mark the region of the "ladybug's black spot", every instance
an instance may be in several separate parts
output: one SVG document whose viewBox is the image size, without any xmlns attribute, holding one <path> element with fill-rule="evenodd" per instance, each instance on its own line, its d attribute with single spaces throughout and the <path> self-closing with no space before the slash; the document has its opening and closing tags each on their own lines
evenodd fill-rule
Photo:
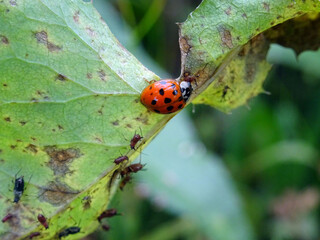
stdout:
<svg viewBox="0 0 320 240">
<path fill-rule="evenodd" d="M 174 107 L 172 106 L 171 106 L 167 107 L 168 112 L 169 111 L 172 111 Z"/>
<path fill-rule="evenodd" d="M 155 98 L 154 100 L 152 100 L 151 104 L 154 105 L 158 102 L 157 101 Z"/>
<path fill-rule="evenodd" d="M 181 109 L 183 106 L 181 103 L 178 107 L 178 109 Z"/>
<path fill-rule="evenodd" d="M 176 88 L 176 85 L 175 84 L 171 84 L 172 89 L 173 88 Z"/>
<path fill-rule="evenodd" d="M 172 93 L 174 94 L 172 95 L 177 95 L 178 93 L 177 89 L 176 91 L 175 89 Z"/>
<path fill-rule="evenodd" d="M 169 98 L 165 98 L 164 103 L 170 103 L 171 101 L 171 99 Z"/>
<path fill-rule="evenodd" d="M 159 90 L 159 94 L 163 96 L 164 94 L 164 90 L 162 88 Z"/>
<path fill-rule="evenodd" d="M 160 113 L 160 111 L 155 109 L 154 108 L 154 112 L 159 113 Z"/>
<path fill-rule="evenodd" d="M 165 81 L 160 81 L 160 84 L 164 85 L 168 83 Z"/>
<path fill-rule="evenodd" d="M 152 88 L 152 86 L 150 86 L 149 89 L 150 91 Z"/>
<path fill-rule="evenodd" d="M 181 95 L 178 100 L 178 101 L 182 101 L 183 99 L 183 97 Z"/>
</svg>

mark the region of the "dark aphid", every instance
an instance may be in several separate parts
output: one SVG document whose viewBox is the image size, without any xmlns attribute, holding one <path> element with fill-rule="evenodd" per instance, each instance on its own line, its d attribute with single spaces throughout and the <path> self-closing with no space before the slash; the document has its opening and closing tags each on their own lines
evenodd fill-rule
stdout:
<svg viewBox="0 0 320 240">
<path fill-rule="evenodd" d="M 105 218 L 109 218 L 114 216 L 119 215 L 116 209 L 112 208 L 113 209 L 108 209 L 101 213 L 99 217 L 98 216 L 98 220 L 100 223 L 102 219 Z"/>
<path fill-rule="evenodd" d="M 123 170 L 120 172 L 122 173 L 120 173 L 122 177 L 123 177 L 128 174 L 132 173 L 136 173 L 142 169 L 145 165 L 143 165 L 140 163 L 135 163 L 137 164 L 133 164 L 127 167 Z"/>
<path fill-rule="evenodd" d="M 58 237 L 59 237 L 60 240 L 63 237 L 65 237 L 71 234 L 75 234 L 80 232 L 81 229 L 79 227 L 73 226 L 74 227 L 70 227 L 66 229 L 59 233 Z"/>
<path fill-rule="evenodd" d="M 24 176 L 22 176 L 18 178 L 15 177 L 14 188 L 13 193 L 14 191 L 14 203 L 18 203 L 20 200 L 23 193 L 25 189 L 24 180 Z"/>
<path fill-rule="evenodd" d="M 143 137 L 138 134 L 134 134 L 133 138 L 130 140 L 130 145 L 131 149 L 135 150 L 135 147 L 136 145 Z"/>
<path fill-rule="evenodd" d="M 32 239 L 33 237 L 40 236 L 40 233 L 38 232 L 34 232 L 29 235 L 29 239 Z"/>
<path fill-rule="evenodd" d="M 142 169 L 145 165 L 146 164 L 142 165 L 141 163 L 135 163 L 137 164 L 133 164 L 127 167 L 127 168 L 130 173 L 134 172 L 132 173 L 136 173 Z"/>
<path fill-rule="evenodd" d="M 8 221 L 14 217 L 14 215 L 10 213 L 8 213 L 4 218 L 3 216 L 2 223 L 4 223 Z"/>
<path fill-rule="evenodd" d="M 230 87 L 226 85 L 223 90 L 222 97 L 222 98 L 226 98 L 225 97 L 229 89 L 232 89 Z"/>
<path fill-rule="evenodd" d="M 110 226 L 106 224 L 103 224 L 102 227 L 103 230 L 108 231 L 110 230 Z"/>
<path fill-rule="evenodd" d="M 135 150 L 135 147 L 138 142 L 143 138 L 142 133 L 141 127 L 140 129 L 141 135 L 135 133 L 131 140 L 130 141 L 130 148 L 134 150 Z"/>
<path fill-rule="evenodd" d="M 121 156 L 117 158 L 114 160 L 114 163 L 118 165 L 119 164 L 124 161 L 128 161 L 130 159 L 126 156 Z"/>
<path fill-rule="evenodd" d="M 40 214 L 38 214 L 37 218 L 40 223 L 46 228 L 44 229 L 48 229 L 49 227 L 47 221 L 47 220 L 44 215 Z"/>
<path fill-rule="evenodd" d="M 122 189 L 124 188 L 126 184 L 130 182 L 132 178 L 130 175 L 131 174 L 127 174 L 122 180 L 119 187 L 120 187 L 120 190 L 124 190 Z"/>
</svg>

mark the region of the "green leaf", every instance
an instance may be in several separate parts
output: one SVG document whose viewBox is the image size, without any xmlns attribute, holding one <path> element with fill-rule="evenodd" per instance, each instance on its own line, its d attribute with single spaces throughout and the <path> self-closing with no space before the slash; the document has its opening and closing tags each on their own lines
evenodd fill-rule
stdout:
<svg viewBox="0 0 320 240">
<path fill-rule="evenodd" d="M 247 103 L 248 99 L 259 94 L 259 93 L 263 92 L 262 85 L 272 66 L 265 60 L 268 48 L 268 44 L 264 37 L 259 35 L 243 47 L 242 51 L 237 54 L 228 65 L 227 67 L 222 70 L 215 81 L 201 94 L 192 102 L 196 104 L 207 104 L 225 112 L 229 112 L 230 110 Z"/>
<path fill-rule="evenodd" d="M 289 0 L 281 1 L 273 0 L 265 1 L 261 0 L 253 1 L 240 0 L 242 1 L 204 0 L 198 8 L 188 17 L 187 21 L 180 25 L 180 44 L 182 59 L 182 67 L 180 79 L 183 80 L 187 76 L 195 77 L 195 97 L 212 83 L 208 89 L 193 102 L 196 103 L 205 103 L 226 112 L 247 102 L 249 98 L 254 96 L 263 91 L 262 86 L 263 81 L 271 67 L 265 60 L 266 48 L 267 44 L 263 43 L 264 37 L 260 34 L 274 26 L 282 23 L 290 19 L 301 16 L 306 13 L 320 12 L 320 2 L 315 0 L 303 1 L 295 1 Z M 309 46 L 309 49 L 315 49 L 315 42 L 319 43 L 319 38 L 316 34 L 316 39 L 309 43 L 305 44 L 304 49 Z M 294 30 L 299 30 L 303 27 L 310 29 L 311 24 L 301 24 Z M 296 34 L 292 29 L 292 23 L 287 23 L 284 28 Z M 273 42 L 279 39 L 273 36 Z M 288 42 L 294 40 L 288 37 Z M 260 44 L 255 45 L 256 41 Z"/>
<path fill-rule="evenodd" d="M 0 1 L 0 8 L 0 130 L 0 178 L 2 183 L 0 187 L 0 217 L 10 213 L 14 215 L 13 219 L 0 225 L 0 234 L 2 239 L 13 239 L 28 235 L 32 232 L 41 232 L 41 239 L 51 239 L 66 228 L 77 225 L 82 231 L 68 238 L 80 238 L 98 227 L 97 216 L 105 209 L 112 194 L 111 181 L 118 182 L 116 171 L 119 166 L 114 166 L 113 160 L 122 154 L 127 154 L 131 160 L 139 153 L 130 150 L 129 141 L 141 127 L 146 142 L 171 116 L 152 115 L 139 101 L 141 91 L 151 80 L 159 78 L 143 66 L 125 49 L 120 45 L 91 4 L 81 1 L 25 1 Z M 13 204 L 13 182 L 15 175 L 24 177 L 26 184 L 25 192 L 18 204 Z M 39 213 L 45 215 L 49 223 L 49 229 L 45 230 L 36 219 Z"/>
</svg>

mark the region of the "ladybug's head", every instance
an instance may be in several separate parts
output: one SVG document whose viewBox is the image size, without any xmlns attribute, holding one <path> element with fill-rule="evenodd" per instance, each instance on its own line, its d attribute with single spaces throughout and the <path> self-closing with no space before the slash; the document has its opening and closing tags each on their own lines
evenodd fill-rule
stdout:
<svg viewBox="0 0 320 240">
<path fill-rule="evenodd" d="M 193 89 L 191 83 L 186 81 L 182 81 L 180 84 L 180 88 L 181 90 L 182 96 L 185 102 L 187 102 L 191 94 Z"/>
</svg>

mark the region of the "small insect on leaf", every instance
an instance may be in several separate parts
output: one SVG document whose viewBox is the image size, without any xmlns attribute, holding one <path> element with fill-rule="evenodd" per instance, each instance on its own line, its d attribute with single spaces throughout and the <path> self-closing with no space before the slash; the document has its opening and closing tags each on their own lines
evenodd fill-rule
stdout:
<svg viewBox="0 0 320 240">
<path fill-rule="evenodd" d="M 114 216 L 119 215 L 116 209 L 112 208 L 113 209 L 108 209 L 101 213 L 99 217 L 98 216 L 98 221 L 101 222 L 101 220 L 105 218 L 109 218 Z"/>
<path fill-rule="evenodd" d="M 9 213 L 4 217 L 2 219 L 2 223 L 4 223 L 8 221 L 14 217 L 14 215 L 10 213 Z"/>
<path fill-rule="evenodd" d="M 158 81 L 151 84 L 144 89 L 141 94 L 140 100 L 143 105 L 150 110 L 157 113 L 166 114 L 172 113 L 181 110 L 186 104 L 186 102 L 189 98 L 192 92 L 192 88 L 190 82 L 183 81 L 179 84 L 176 80 L 172 79 L 165 79 Z"/>
<path fill-rule="evenodd" d="M 25 188 L 24 180 L 24 176 L 22 176 L 18 178 L 15 177 L 14 187 L 13 191 L 14 195 L 14 201 L 12 202 L 17 203 L 20 201 L 20 200 Z"/>
<path fill-rule="evenodd" d="M 34 232 L 29 235 L 29 239 L 31 239 L 35 237 L 40 236 L 40 233 L 38 232 Z"/>
<path fill-rule="evenodd" d="M 81 229 L 79 227 L 75 226 L 71 227 L 70 227 L 66 229 L 59 233 L 58 237 L 59 237 L 60 240 L 62 237 L 66 237 L 71 234 L 74 234 L 79 233 Z"/>
<path fill-rule="evenodd" d="M 123 161 L 127 161 L 130 159 L 126 156 L 121 156 L 117 158 L 114 160 L 114 163 L 118 165 L 119 164 L 123 162 Z"/>
<path fill-rule="evenodd" d="M 49 227 L 47 221 L 47 220 L 44 215 L 40 214 L 38 214 L 37 218 L 40 223 L 46 228 L 44 229 L 48 229 Z"/>
</svg>

